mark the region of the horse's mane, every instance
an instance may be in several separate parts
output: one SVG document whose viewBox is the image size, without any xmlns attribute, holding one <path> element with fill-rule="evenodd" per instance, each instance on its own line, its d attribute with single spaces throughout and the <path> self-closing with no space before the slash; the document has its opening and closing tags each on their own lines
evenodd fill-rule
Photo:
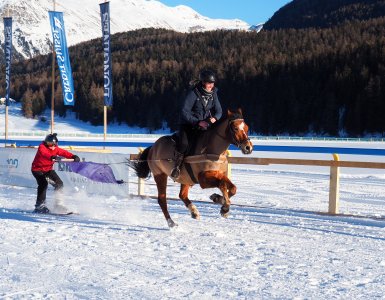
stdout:
<svg viewBox="0 0 385 300">
<path fill-rule="evenodd" d="M 241 113 L 237 112 L 232 112 L 231 115 L 226 114 L 224 115 L 216 122 L 211 126 L 210 127 L 209 129 L 211 129 L 215 128 L 221 124 L 226 121 L 232 121 L 238 119 L 243 119 L 243 117 Z"/>
</svg>

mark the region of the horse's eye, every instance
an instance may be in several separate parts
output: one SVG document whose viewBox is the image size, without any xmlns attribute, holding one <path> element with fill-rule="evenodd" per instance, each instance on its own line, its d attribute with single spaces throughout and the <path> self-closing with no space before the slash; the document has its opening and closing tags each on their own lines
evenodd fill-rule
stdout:
<svg viewBox="0 0 385 300">
<path fill-rule="evenodd" d="M 238 127 L 234 127 L 234 131 L 238 131 L 240 129 Z"/>
</svg>

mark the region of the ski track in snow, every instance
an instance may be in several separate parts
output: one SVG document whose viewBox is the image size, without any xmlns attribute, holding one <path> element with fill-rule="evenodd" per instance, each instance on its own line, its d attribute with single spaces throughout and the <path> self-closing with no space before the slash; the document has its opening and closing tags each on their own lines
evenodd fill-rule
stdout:
<svg viewBox="0 0 385 300">
<path fill-rule="evenodd" d="M 169 230 L 156 200 L 151 198 L 142 199 L 134 196 L 128 199 L 75 194 L 67 197 L 67 206 L 81 214 L 70 216 L 38 215 L 20 212 L 34 208 L 35 189 L 3 186 L 0 193 L 0 299 L 261 299 L 356 299 L 381 298 L 385 293 L 384 253 L 385 247 L 384 186 L 380 176 L 373 182 L 370 177 L 346 178 L 341 183 L 341 211 L 379 217 L 375 218 L 332 217 L 315 213 L 327 211 L 328 187 L 328 174 L 254 170 L 237 166 L 233 171 L 233 180 L 238 187 L 238 194 L 234 196 L 229 219 L 220 218 L 220 206 L 208 202 L 208 197 L 214 190 L 203 190 L 193 186 L 190 199 L 202 200 L 195 203 L 201 213 L 201 221 L 193 220 L 181 201 L 168 201 L 170 214 L 179 227 Z M 170 185 L 169 197 L 178 196 L 178 186 Z M 146 185 L 146 193 L 156 195 L 154 185 Z M 52 189 L 47 195 L 51 201 Z"/>
<path fill-rule="evenodd" d="M 330 216 L 319 214 L 328 210 L 329 168 L 290 166 L 262 166 L 232 165 L 232 180 L 237 186 L 237 193 L 233 198 L 229 219 L 220 217 L 220 207 L 209 201 L 209 196 L 218 190 L 201 190 L 197 185 L 191 189 L 190 196 L 200 211 L 202 220 L 193 220 L 181 201 L 167 201 L 171 215 L 179 227 L 170 231 L 155 198 L 133 196 L 123 199 L 114 196 L 112 190 L 110 197 L 73 192 L 72 188 L 66 185 L 66 206 L 80 214 L 69 216 L 36 215 L 25 211 L 31 211 L 35 202 L 36 187 L 19 187 L 0 185 L 0 299 L 250 299 L 383 299 L 385 294 L 385 176 L 383 170 L 341 169 L 340 184 L 340 212 L 359 216 Z M 385 148 L 383 143 L 326 142 L 257 140 L 254 144 L 291 145 L 374 148 Z M 10 109 L 10 130 L 48 129 L 48 125 L 20 117 L 20 106 L 12 105 Z M 57 123 L 56 132 L 103 132 L 100 128 L 95 128 L 67 118 Z M 252 156 L 329 159 L 330 155 L 291 154 L 255 152 Z M 145 193 L 150 196 L 156 195 L 155 183 L 151 179 L 146 182 Z M 178 197 L 179 186 L 169 182 L 168 197 Z M 137 191 L 135 175 L 130 171 L 130 194 Z M 131 130 L 126 127 L 109 125 L 109 131 L 119 133 Z M 369 157 L 355 156 L 355 160 L 385 161 L 385 157 Z M 48 204 L 52 209 L 53 191 L 48 190 Z M 235 150 L 232 156 L 241 156 Z"/>
</svg>

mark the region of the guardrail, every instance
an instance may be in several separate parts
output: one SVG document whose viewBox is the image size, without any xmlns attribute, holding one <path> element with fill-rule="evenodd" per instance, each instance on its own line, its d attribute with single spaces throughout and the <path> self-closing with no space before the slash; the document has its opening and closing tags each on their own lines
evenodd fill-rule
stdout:
<svg viewBox="0 0 385 300">
<path fill-rule="evenodd" d="M 331 154 L 335 153 L 342 154 L 358 155 L 381 156 L 385 156 L 385 149 L 350 148 L 342 147 L 325 147 L 291 146 L 283 146 L 261 145 L 253 145 L 253 151 L 270 152 L 288 152 L 311 153 L 318 153 Z M 122 148 L 127 147 L 133 147 L 137 148 L 142 147 L 147 147 L 153 145 L 153 142 L 128 142 L 120 141 L 122 142 L 86 141 L 68 141 L 60 139 L 60 146 L 69 146 L 92 147 L 118 147 Z M 41 142 L 37 140 L 23 140 L 7 139 L 7 145 L 11 145 L 18 147 L 38 146 Z M 230 145 L 229 150 L 239 150 L 234 145 Z M 5 139 L 0 139 L 0 144 L 5 143 Z"/>
<path fill-rule="evenodd" d="M 340 167 L 359 168 L 385 169 L 385 163 L 380 162 L 354 161 L 340 161 L 338 154 L 360 155 L 373 156 L 385 156 L 385 149 L 350 148 L 334 147 L 276 146 L 264 145 L 254 145 L 252 150 L 264 152 L 314 153 L 333 154 L 334 160 L 295 159 L 277 158 L 260 158 L 238 157 L 228 157 L 229 163 L 234 164 L 242 164 L 265 165 L 275 164 L 288 165 L 302 165 L 330 167 L 329 202 L 329 206 L 328 213 L 334 215 L 339 214 L 339 171 Z M 59 145 L 64 146 L 97 147 L 135 147 L 135 148 L 151 146 L 154 143 L 146 142 L 109 142 L 79 141 L 65 141 L 61 140 Z M 8 139 L 6 143 L 12 144 L 16 147 L 21 146 L 26 147 L 39 145 L 41 141 L 25 140 L 12 140 Z M 139 181 L 138 186 L 138 193 L 140 196 L 143 192 L 143 182 Z M 129 159 L 135 159 L 137 154 L 131 154 Z M 230 146 L 229 150 L 237 150 L 235 146 Z M 4 143 L 4 140 L 0 140 L 0 143 Z"/>
<path fill-rule="evenodd" d="M 229 164 L 238 164 L 261 165 L 281 164 L 282 165 L 298 165 L 319 166 L 330 167 L 329 197 L 329 201 L 328 214 L 333 215 L 339 215 L 339 176 L 341 167 L 358 168 L 364 168 L 385 169 L 385 163 L 379 162 L 346 161 L 340 161 L 338 154 L 333 154 L 334 160 L 322 160 L 300 159 L 269 158 L 259 158 L 237 157 L 228 156 L 228 160 Z M 140 178 L 138 181 L 138 195 L 143 195 L 144 187 L 144 181 Z M 134 160 L 138 158 L 138 154 L 131 154 L 130 159 Z M 356 148 L 352 153 L 357 154 Z M 367 150 L 380 150 L 378 149 L 364 149 Z M 346 148 L 344 152 L 347 152 Z"/>
<path fill-rule="evenodd" d="M 279 140 L 302 141 L 343 141 L 366 142 L 385 142 L 385 136 L 373 137 L 352 138 L 348 137 L 334 137 L 298 136 L 289 136 L 281 135 L 269 136 L 254 134 L 250 134 L 249 137 L 255 140 Z M 106 136 L 110 138 L 154 138 L 156 139 L 164 135 L 171 134 L 166 132 L 162 133 L 107 133 Z M 12 131 L 8 132 L 8 138 L 17 137 L 43 137 L 50 133 L 49 131 L 40 130 L 36 130 L 32 131 L 26 130 L 25 131 L 21 130 L 22 131 Z M 60 137 L 76 137 L 97 138 L 104 139 L 104 133 L 80 132 L 60 132 Z M 5 137 L 4 132 L 0 136 Z"/>
</svg>

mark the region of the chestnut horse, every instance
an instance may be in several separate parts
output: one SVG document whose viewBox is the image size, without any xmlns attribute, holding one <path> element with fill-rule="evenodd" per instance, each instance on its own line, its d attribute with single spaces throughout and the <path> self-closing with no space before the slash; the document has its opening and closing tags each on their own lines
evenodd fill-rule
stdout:
<svg viewBox="0 0 385 300">
<path fill-rule="evenodd" d="M 199 183 L 202 189 L 217 187 L 222 192 L 222 196 L 215 194 L 209 197 L 216 203 L 222 204 L 221 211 L 222 217 L 227 217 L 230 209 L 230 199 L 236 192 L 236 187 L 227 176 L 227 159 L 226 152 L 231 143 L 239 148 L 243 154 L 251 154 L 253 147 L 248 136 L 248 126 L 245 122 L 242 115 L 242 111 L 239 108 L 236 112 L 227 111 L 227 116 L 219 120 L 197 138 L 193 151 L 184 160 L 181 169 L 180 175 L 176 181 L 181 184 L 179 196 L 191 213 L 191 216 L 196 219 L 200 218 L 199 212 L 195 205 L 189 200 L 188 196 L 189 188 L 195 184 Z M 145 149 L 139 156 L 138 160 L 128 163 L 135 170 L 138 178 L 147 178 L 152 171 L 157 187 L 158 193 L 158 202 L 167 221 L 169 227 L 177 226 L 171 218 L 167 208 L 166 190 L 167 186 L 167 179 L 170 175 L 174 165 L 175 155 L 175 142 L 171 136 L 163 136 L 156 141 L 154 145 Z"/>
</svg>

